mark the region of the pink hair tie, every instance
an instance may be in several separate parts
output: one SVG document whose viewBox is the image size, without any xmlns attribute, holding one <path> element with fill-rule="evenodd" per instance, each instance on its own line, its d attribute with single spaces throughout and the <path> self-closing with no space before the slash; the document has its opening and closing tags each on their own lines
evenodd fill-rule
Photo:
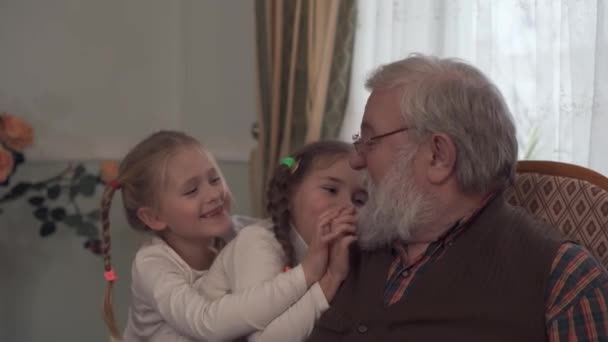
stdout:
<svg viewBox="0 0 608 342">
<path fill-rule="evenodd" d="M 114 282 L 117 278 L 116 274 L 114 269 L 113 268 L 108 271 L 104 272 L 104 276 L 107 281 L 110 282 Z"/>
<path fill-rule="evenodd" d="M 109 186 L 115 190 L 122 188 L 122 184 L 117 180 L 113 180 L 109 182 Z"/>
</svg>

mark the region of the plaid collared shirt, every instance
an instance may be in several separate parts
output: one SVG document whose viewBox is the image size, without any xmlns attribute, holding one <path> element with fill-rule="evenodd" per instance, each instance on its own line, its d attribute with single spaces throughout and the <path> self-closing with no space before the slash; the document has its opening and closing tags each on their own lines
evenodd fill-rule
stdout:
<svg viewBox="0 0 608 342">
<path fill-rule="evenodd" d="M 545 316 L 546 320 L 547 334 L 551 342 L 570 341 L 608 341 L 608 271 L 583 248 L 571 243 L 564 243 L 559 248 L 552 265 L 547 291 Z M 460 221 L 451 228 L 442 236 L 430 245 L 422 256 L 412 262 L 407 263 L 407 247 L 400 243 L 394 244 L 395 258 L 389 269 L 384 296 L 385 305 L 389 306 L 397 302 L 405 296 L 410 285 L 416 278 L 416 274 L 422 270 L 429 267 L 445 253 L 455 239 L 459 237 L 464 230 L 468 221 L 477 214 L 479 210 L 468 217 Z"/>
</svg>

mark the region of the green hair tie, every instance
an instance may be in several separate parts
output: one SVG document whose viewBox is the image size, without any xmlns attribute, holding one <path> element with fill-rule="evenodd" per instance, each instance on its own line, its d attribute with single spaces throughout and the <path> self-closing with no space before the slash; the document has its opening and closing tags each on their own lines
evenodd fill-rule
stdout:
<svg viewBox="0 0 608 342">
<path fill-rule="evenodd" d="M 293 169 L 292 168 L 296 162 L 294 158 L 290 157 L 286 157 L 282 159 L 281 158 L 280 164 L 283 165 L 287 166 L 289 169 Z"/>
</svg>

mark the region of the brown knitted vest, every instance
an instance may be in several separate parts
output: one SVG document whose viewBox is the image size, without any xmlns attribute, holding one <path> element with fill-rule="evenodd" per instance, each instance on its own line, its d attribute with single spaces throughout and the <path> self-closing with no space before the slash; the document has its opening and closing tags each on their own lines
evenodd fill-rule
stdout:
<svg viewBox="0 0 608 342">
<path fill-rule="evenodd" d="M 389 266 L 394 258 L 389 249 L 359 253 L 349 275 L 331 304 L 331 308 L 319 320 L 309 340 L 314 342 L 345 341 L 511 341 L 546 341 L 545 312 L 546 289 L 553 259 L 563 239 L 557 231 L 520 210 L 505 203 L 501 196 L 491 202 L 469 225 L 463 233 L 448 248 L 443 256 L 416 275 L 404 297 L 397 303 L 385 308 L 383 302 L 383 294 Z"/>
</svg>

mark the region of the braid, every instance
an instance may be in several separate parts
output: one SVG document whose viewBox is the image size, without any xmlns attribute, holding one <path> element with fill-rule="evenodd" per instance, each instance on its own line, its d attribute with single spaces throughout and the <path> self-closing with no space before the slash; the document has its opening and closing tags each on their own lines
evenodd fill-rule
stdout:
<svg viewBox="0 0 608 342">
<path fill-rule="evenodd" d="M 111 247 L 111 242 L 109 216 L 112 198 L 115 192 L 114 188 L 107 185 L 102 196 L 101 207 L 101 218 L 102 228 L 101 232 L 102 250 L 104 261 L 104 269 L 106 273 L 112 271 L 111 255 L 110 251 Z M 115 281 L 108 280 L 105 292 L 103 306 L 103 318 L 113 338 L 117 339 L 121 339 L 121 335 L 118 328 L 114 315 L 112 303 L 113 285 Z"/>
<path fill-rule="evenodd" d="M 295 263 L 294 249 L 290 238 L 291 222 L 289 208 L 289 180 L 290 172 L 289 168 L 281 165 L 276 171 L 274 177 L 270 180 L 267 196 L 267 210 L 270 214 L 272 219 L 274 233 L 276 238 L 280 244 L 286 256 L 286 266 L 293 267 Z"/>
</svg>

